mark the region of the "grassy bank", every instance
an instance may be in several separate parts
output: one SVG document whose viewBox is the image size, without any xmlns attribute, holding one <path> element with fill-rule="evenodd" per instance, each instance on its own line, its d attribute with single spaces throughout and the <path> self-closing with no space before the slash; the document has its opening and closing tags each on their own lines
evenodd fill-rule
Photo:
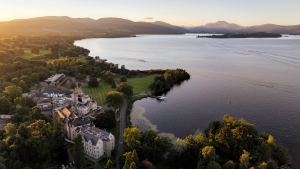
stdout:
<svg viewBox="0 0 300 169">
<path fill-rule="evenodd" d="M 92 97 L 97 103 L 97 105 L 105 105 L 106 101 L 106 97 L 108 92 L 113 90 L 117 90 L 112 88 L 111 89 L 111 85 L 109 85 L 103 82 L 100 82 L 98 88 L 92 88 L 87 86 L 83 89 L 85 94 L 92 96 Z"/>
<path fill-rule="evenodd" d="M 154 79 L 157 75 L 158 74 L 154 74 L 152 75 L 139 77 L 129 78 L 127 79 L 127 83 L 131 85 L 132 87 L 133 85 L 133 94 L 135 95 L 146 91 L 150 91 L 149 86 L 149 85 L 153 83 Z M 118 80 L 119 82 L 119 79 Z"/>
</svg>

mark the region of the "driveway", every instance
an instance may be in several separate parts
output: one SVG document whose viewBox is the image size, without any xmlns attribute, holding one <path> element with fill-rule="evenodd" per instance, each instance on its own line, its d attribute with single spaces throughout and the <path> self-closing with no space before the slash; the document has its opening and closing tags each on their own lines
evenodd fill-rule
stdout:
<svg viewBox="0 0 300 169">
<path fill-rule="evenodd" d="M 127 102 L 124 98 L 123 101 L 122 107 L 120 113 L 120 133 L 118 143 L 118 147 L 116 161 L 116 165 L 115 169 L 120 169 L 118 158 L 122 156 L 124 152 L 123 145 L 124 136 L 123 135 L 125 127 L 125 117 L 127 105 Z"/>
</svg>

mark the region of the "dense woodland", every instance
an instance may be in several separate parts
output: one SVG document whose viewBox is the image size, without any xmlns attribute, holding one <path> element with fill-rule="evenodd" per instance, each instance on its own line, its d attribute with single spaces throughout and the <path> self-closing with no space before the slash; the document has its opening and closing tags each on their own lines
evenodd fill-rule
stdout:
<svg viewBox="0 0 300 169">
<path fill-rule="evenodd" d="M 185 70 L 181 69 L 178 69 L 174 70 L 166 70 L 163 75 L 156 76 L 153 83 L 148 87 L 156 94 L 160 94 L 160 93 L 168 91 L 174 84 L 180 84 L 182 81 L 190 79 L 190 74 L 188 74 Z"/>
<path fill-rule="evenodd" d="M 170 70 L 153 70 L 143 71 L 126 69 L 124 65 L 109 63 L 99 59 L 99 57 L 93 58 L 88 56 L 89 50 L 74 45 L 74 40 L 88 38 L 83 36 L 46 35 L 40 36 L 17 36 L 5 35 L 0 38 L 0 114 L 8 114 L 13 115 L 11 120 L 0 133 L 0 169 L 44 168 L 54 161 L 61 163 L 68 160 L 67 149 L 61 124 L 42 114 L 30 98 L 22 98 L 22 93 L 30 92 L 30 88 L 38 86 L 40 82 L 57 73 L 63 73 L 68 76 L 73 77 L 82 82 L 88 76 L 92 79 L 99 77 L 108 83 L 114 85 L 114 74 L 122 74 L 122 81 L 115 92 L 111 93 L 107 99 L 114 105 L 120 105 L 117 103 L 124 98 L 129 99 L 132 95 L 132 87 L 126 83 L 126 78 L 142 75 L 159 74 L 150 87 L 155 93 L 167 91 L 174 84 L 190 78 L 189 74 L 182 69 Z M 158 135 L 153 131 L 140 132 L 138 128 L 127 128 L 125 132 L 125 147 L 126 152 L 122 158 L 121 163 L 124 169 L 137 167 L 142 168 L 153 167 L 153 163 L 157 163 L 165 158 L 161 157 L 167 152 L 166 164 L 172 168 L 208 168 L 215 166 L 225 168 L 229 166 L 236 166 L 233 168 L 245 168 L 262 166 L 269 167 L 289 163 L 290 157 L 284 147 L 276 143 L 272 136 L 265 134 L 258 134 L 255 126 L 244 121 L 238 121 L 229 116 L 225 116 L 223 122 L 212 122 L 206 130 L 205 135 L 189 136 L 182 140 L 178 139 L 175 144 L 167 137 Z M 101 128 L 109 128 L 114 127 L 115 123 L 107 123 L 103 126 L 103 118 L 114 119 L 112 112 L 104 112 L 95 119 L 95 124 Z M 30 57 L 26 55 L 26 51 L 31 53 Z"/>
<path fill-rule="evenodd" d="M 191 135 L 187 136 L 184 140 L 179 138 L 172 144 L 170 139 L 168 137 L 160 136 L 153 131 L 140 132 L 138 128 L 134 127 L 125 129 L 124 135 L 125 151 L 130 152 L 136 151 L 138 161 L 134 160 L 125 153 L 120 163 L 125 167 L 122 169 L 130 169 L 130 162 L 134 162 L 136 166 L 143 168 L 144 164 L 139 166 L 143 160 L 149 160 L 148 164 L 152 165 L 165 158 L 165 160 L 170 168 L 201 169 L 277 169 L 278 167 L 291 162 L 291 158 L 286 148 L 276 142 L 272 136 L 264 133 L 259 134 L 254 125 L 242 120 L 237 120 L 228 115 L 225 115 L 222 122 L 218 121 L 211 122 L 205 130 L 205 134 Z"/>
</svg>

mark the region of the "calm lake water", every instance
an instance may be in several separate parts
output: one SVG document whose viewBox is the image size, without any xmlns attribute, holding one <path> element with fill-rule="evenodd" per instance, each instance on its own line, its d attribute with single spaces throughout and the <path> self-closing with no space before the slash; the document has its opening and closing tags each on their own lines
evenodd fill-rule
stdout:
<svg viewBox="0 0 300 169">
<path fill-rule="evenodd" d="M 167 99 L 161 102 L 148 98 L 134 102 L 132 123 L 142 130 L 153 129 L 160 133 L 172 133 L 177 137 L 183 138 L 198 131 L 204 132 L 209 123 L 215 120 L 222 120 L 224 114 L 228 114 L 238 119 L 242 118 L 256 126 L 259 132 L 265 132 L 274 136 L 276 140 L 288 148 L 293 158 L 293 168 L 300 166 L 300 49 L 300 36 L 291 36 L 275 39 L 257 39 L 253 38 L 245 39 L 218 39 L 196 38 L 196 34 L 188 34 L 184 35 L 141 35 L 135 38 L 103 39 L 89 39 L 76 41 L 75 45 L 85 47 L 91 51 L 90 56 L 99 56 L 119 65 L 124 64 L 127 69 L 138 69 L 143 70 L 152 69 L 183 68 L 191 74 L 191 79 L 174 88 L 166 94 Z"/>
</svg>

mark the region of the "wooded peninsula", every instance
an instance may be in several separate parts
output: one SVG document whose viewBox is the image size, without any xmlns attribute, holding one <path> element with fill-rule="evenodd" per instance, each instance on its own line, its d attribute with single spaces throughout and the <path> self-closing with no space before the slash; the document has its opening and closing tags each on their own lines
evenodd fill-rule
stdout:
<svg viewBox="0 0 300 169">
<path fill-rule="evenodd" d="M 283 36 L 281 34 L 271 33 L 262 32 L 258 32 L 256 33 L 235 33 L 219 35 L 203 36 L 197 36 L 197 38 L 278 38 Z"/>
</svg>

